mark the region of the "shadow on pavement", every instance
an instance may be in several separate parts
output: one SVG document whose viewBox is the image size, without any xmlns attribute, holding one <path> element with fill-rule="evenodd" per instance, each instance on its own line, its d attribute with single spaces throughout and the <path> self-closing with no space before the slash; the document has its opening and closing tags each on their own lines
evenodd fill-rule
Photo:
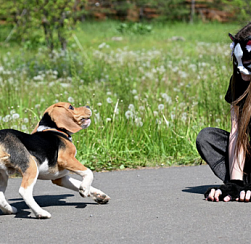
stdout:
<svg viewBox="0 0 251 244">
<path fill-rule="evenodd" d="M 67 202 L 64 200 L 75 195 L 71 194 L 61 194 L 59 195 L 48 195 L 34 196 L 35 201 L 37 202 L 40 207 L 55 206 L 74 206 L 77 208 L 84 208 L 88 205 L 92 204 L 96 205 L 98 203 L 93 202 L 89 203 L 83 202 Z M 16 198 L 12 199 L 8 199 L 9 203 L 13 206 L 18 209 L 18 211 L 15 217 L 16 218 L 31 218 L 33 217 L 29 216 L 31 213 L 31 211 L 22 198 Z M 24 211 L 27 209 L 29 211 Z M 1 210 L 0 213 L 1 215 Z"/>
<path fill-rule="evenodd" d="M 201 186 L 196 186 L 190 187 L 186 187 L 186 189 L 183 189 L 182 192 L 185 192 L 199 194 L 204 194 L 207 190 L 208 188 L 217 187 L 220 185 L 203 185 Z"/>
</svg>

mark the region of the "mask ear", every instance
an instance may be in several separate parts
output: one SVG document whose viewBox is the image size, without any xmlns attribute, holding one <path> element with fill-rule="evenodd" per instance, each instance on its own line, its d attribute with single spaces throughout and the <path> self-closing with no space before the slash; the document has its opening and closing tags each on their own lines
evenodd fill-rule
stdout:
<svg viewBox="0 0 251 244">
<path fill-rule="evenodd" d="M 233 35 L 229 33 L 230 34 L 228 34 L 230 38 L 234 43 L 235 41 L 235 39 Z"/>
<path fill-rule="evenodd" d="M 54 107 L 48 112 L 52 120 L 53 121 L 54 121 L 59 129 L 65 129 L 71 133 L 75 133 L 82 129 L 82 127 L 78 125 L 77 121 L 74 118 L 72 114 L 63 107 Z"/>
</svg>

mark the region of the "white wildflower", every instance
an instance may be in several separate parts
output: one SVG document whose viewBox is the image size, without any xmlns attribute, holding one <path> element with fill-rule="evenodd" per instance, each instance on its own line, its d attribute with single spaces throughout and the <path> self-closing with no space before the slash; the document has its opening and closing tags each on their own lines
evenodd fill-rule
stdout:
<svg viewBox="0 0 251 244">
<path fill-rule="evenodd" d="M 183 112 L 181 118 L 181 120 L 185 122 L 187 119 L 187 113 L 185 112 Z"/>
<path fill-rule="evenodd" d="M 71 84 L 67 83 L 60 83 L 60 84 L 63 88 L 67 88 L 71 87 Z"/>
<path fill-rule="evenodd" d="M 15 114 L 12 114 L 12 119 L 17 119 L 21 116 L 17 113 L 13 113 Z"/>
<path fill-rule="evenodd" d="M 2 120 L 4 121 L 2 122 L 9 122 L 11 118 L 11 116 L 10 115 L 6 115 Z"/>
<path fill-rule="evenodd" d="M 130 111 L 134 111 L 135 109 L 134 105 L 133 104 L 129 104 L 128 108 Z"/>
<path fill-rule="evenodd" d="M 106 45 L 106 43 L 102 43 L 97 47 L 100 49 L 104 48 Z"/>
<path fill-rule="evenodd" d="M 164 109 L 164 105 L 163 104 L 159 104 L 158 106 L 158 110 L 161 111 Z"/>
<path fill-rule="evenodd" d="M 137 94 L 137 90 L 135 89 L 134 89 L 130 92 L 133 94 Z"/>
<path fill-rule="evenodd" d="M 221 119 L 216 119 L 216 123 L 218 123 L 218 125 L 221 121 Z"/>
<path fill-rule="evenodd" d="M 107 103 L 112 103 L 112 100 L 109 96 L 107 99 Z"/>
<path fill-rule="evenodd" d="M 143 126 L 143 123 L 141 118 L 139 117 L 135 119 L 135 122 L 136 126 L 141 127 Z"/>
<path fill-rule="evenodd" d="M 133 118 L 133 112 L 128 110 L 129 111 L 126 111 L 125 115 L 127 119 L 132 118 Z"/>
<path fill-rule="evenodd" d="M 10 115 L 12 115 L 16 113 L 16 111 L 14 109 L 10 111 Z"/>
<path fill-rule="evenodd" d="M 179 105 L 179 107 L 183 108 L 187 105 L 186 104 L 185 102 L 181 102 Z"/>
<path fill-rule="evenodd" d="M 74 99 L 72 97 L 68 97 L 68 102 L 70 103 L 74 103 Z"/>
<path fill-rule="evenodd" d="M 22 131 L 27 131 L 27 129 L 26 125 L 22 125 L 21 128 Z"/>
<path fill-rule="evenodd" d="M 169 115 L 171 115 L 171 119 L 174 120 L 176 116 L 174 112 L 170 112 L 172 113 Z"/>
</svg>

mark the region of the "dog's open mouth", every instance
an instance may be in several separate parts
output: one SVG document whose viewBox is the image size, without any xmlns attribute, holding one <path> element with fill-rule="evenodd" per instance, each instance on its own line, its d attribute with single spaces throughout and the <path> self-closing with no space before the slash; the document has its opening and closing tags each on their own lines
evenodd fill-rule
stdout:
<svg viewBox="0 0 251 244">
<path fill-rule="evenodd" d="M 87 128 L 91 123 L 91 119 L 89 118 L 82 118 L 81 121 L 81 125 L 83 128 Z"/>
</svg>

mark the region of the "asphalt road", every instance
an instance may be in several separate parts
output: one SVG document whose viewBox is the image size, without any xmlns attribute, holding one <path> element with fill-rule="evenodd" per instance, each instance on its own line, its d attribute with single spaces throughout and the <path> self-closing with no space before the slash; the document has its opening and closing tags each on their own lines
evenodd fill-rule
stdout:
<svg viewBox="0 0 251 244">
<path fill-rule="evenodd" d="M 208 187 L 221 184 L 207 166 L 197 166 L 193 167 L 177 167 L 97 173 L 93 173 L 95 177 L 93 186 L 100 189 L 110 195 L 111 199 L 110 203 L 106 205 L 99 205 L 88 198 L 83 198 L 77 193 L 54 185 L 47 181 L 38 181 L 34 190 L 34 196 L 39 205 L 52 214 L 52 218 L 45 220 L 35 219 L 33 214 L 20 197 L 18 191 L 21 180 L 20 178 L 10 179 L 6 194 L 9 202 L 19 210 L 18 215 L 0 215 L 0 243 L 20 243 L 48 243 L 57 244 L 72 243 L 76 244 L 81 243 L 104 244 L 131 243 L 157 244 L 168 243 L 222 243 L 250 243 L 251 229 L 250 223 L 251 209 L 251 203 L 241 203 L 235 202 L 225 203 L 221 202 L 217 203 L 205 201 L 203 194 Z"/>
</svg>

